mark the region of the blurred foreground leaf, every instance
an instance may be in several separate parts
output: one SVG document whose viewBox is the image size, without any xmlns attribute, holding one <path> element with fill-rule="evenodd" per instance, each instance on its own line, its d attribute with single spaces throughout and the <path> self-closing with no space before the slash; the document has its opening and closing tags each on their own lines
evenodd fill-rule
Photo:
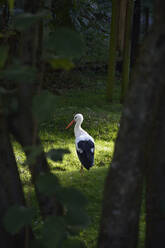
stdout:
<svg viewBox="0 0 165 248">
<path fill-rule="evenodd" d="M 19 30 L 17 31 L 22 31 L 28 29 L 44 16 L 44 14 L 42 13 L 35 14 L 29 13 L 22 13 L 24 14 L 19 14 L 19 15 L 15 17 L 14 21 L 14 25 L 15 29 Z"/>
<path fill-rule="evenodd" d="M 58 193 L 57 198 L 58 196 L 58 198 L 65 206 L 73 208 L 77 207 L 78 209 L 86 206 L 87 204 L 87 200 L 83 193 L 76 189 L 71 187 L 65 188 L 66 187 L 61 187 L 59 192 Z"/>
<path fill-rule="evenodd" d="M 89 225 L 90 221 L 89 217 L 85 210 L 80 208 L 80 209 L 76 207 L 72 207 L 68 209 L 67 214 L 65 218 L 68 225 L 71 226 L 77 226 L 82 228 L 86 228 Z"/>
<path fill-rule="evenodd" d="M 40 192 L 44 194 L 45 195 L 50 196 L 54 195 L 54 194 L 57 190 L 59 186 L 59 181 L 57 177 L 53 174 L 48 173 L 46 174 L 40 175 L 37 181 L 37 186 Z"/>
<path fill-rule="evenodd" d="M 79 58 L 83 55 L 84 51 L 84 43 L 79 33 L 76 32 L 70 29 L 64 28 L 60 28 L 58 29 L 50 35 L 49 39 L 46 41 L 45 46 L 49 52 L 50 51 L 56 52 L 55 53 L 55 55 L 60 56 L 66 58 Z"/>
<path fill-rule="evenodd" d="M 43 237 L 43 241 L 46 247 L 50 248 L 55 247 L 61 247 L 61 245 L 63 241 L 67 237 L 65 225 L 64 221 L 62 217 L 60 217 L 50 216 L 52 217 L 48 217 L 44 224 L 43 230 L 42 231 Z"/>
<path fill-rule="evenodd" d="M 28 66 L 22 65 L 19 63 L 14 63 L 14 64 L 10 66 L 0 74 L 1 78 L 8 80 L 13 82 L 13 81 L 21 83 L 23 82 L 33 83 L 36 79 L 36 72 L 35 68 Z"/>
<path fill-rule="evenodd" d="M 39 156 L 42 152 L 42 148 L 41 146 L 37 146 L 33 145 L 34 146 L 25 147 L 25 150 L 29 153 L 28 158 L 25 162 L 24 164 L 34 164 L 36 161 L 37 156 Z"/>
<path fill-rule="evenodd" d="M 12 206 L 7 212 L 4 218 L 4 223 L 6 230 L 12 234 L 15 234 L 19 232 L 21 228 L 32 223 L 32 220 L 34 216 L 34 212 L 33 209 L 24 207 L 25 206 Z"/>
<path fill-rule="evenodd" d="M 52 94 L 47 91 L 43 91 L 38 95 L 36 95 L 33 99 L 33 112 L 35 116 L 39 122 L 40 123 L 46 121 L 48 121 L 52 116 L 55 110 L 56 101 L 56 97 Z"/>
</svg>

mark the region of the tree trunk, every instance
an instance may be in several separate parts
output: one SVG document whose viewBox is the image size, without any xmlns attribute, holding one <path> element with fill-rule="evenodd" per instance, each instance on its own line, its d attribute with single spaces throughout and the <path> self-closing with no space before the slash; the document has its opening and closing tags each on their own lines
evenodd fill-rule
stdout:
<svg viewBox="0 0 165 248">
<path fill-rule="evenodd" d="M 0 114 L 0 141 L 1 139 L 0 146 L 0 200 L 1 204 L 0 205 L 0 243 L 1 247 L 6 248 L 13 248 L 22 247 L 25 242 L 26 238 L 25 237 L 27 234 L 27 229 L 22 229 L 18 234 L 13 236 L 5 231 L 3 224 L 3 218 L 8 208 L 14 205 L 24 206 L 25 205 L 25 201 L 22 187 L 17 167 L 10 140 L 6 122 L 2 112 Z M 28 231 L 28 237 L 31 241 L 33 236 L 32 234 L 32 230 L 30 228 Z"/>
<path fill-rule="evenodd" d="M 144 35 L 147 35 L 149 30 L 149 9 L 147 6 L 144 10 L 145 21 L 144 26 Z"/>
<path fill-rule="evenodd" d="M 125 33 L 124 44 L 123 62 L 122 74 L 121 85 L 121 102 L 123 103 L 126 96 L 127 91 L 129 83 L 130 73 L 130 64 L 131 48 L 131 44 L 132 36 L 131 38 L 132 30 L 132 23 L 133 11 L 134 1 L 132 0 L 128 0 L 127 6 L 126 17 Z"/>
<path fill-rule="evenodd" d="M 146 211 L 146 248 L 163 248 L 165 243 L 165 237 L 164 233 L 165 227 L 165 185 L 164 181 L 165 173 L 165 158 L 164 154 L 165 140 L 165 101 L 164 97 L 165 91 L 165 84 L 164 80 L 165 76 L 165 72 L 164 68 L 165 62 L 165 45 L 164 41 L 165 37 L 165 0 L 156 0 L 155 3 L 155 29 L 157 33 L 157 39 L 153 48 L 154 53 L 156 58 L 159 58 L 155 64 L 155 72 L 156 72 L 154 76 L 157 88 L 159 88 L 159 93 L 157 96 L 157 108 L 154 109 L 153 123 L 150 135 L 148 154 L 148 159 L 146 175 L 147 188 Z"/>
<path fill-rule="evenodd" d="M 98 244 L 98 248 L 135 248 L 137 244 L 139 218 L 141 198 L 144 174 L 144 170 L 146 163 L 146 157 L 147 145 L 149 141 L 151 127 L 153 126 L 153 111 L 157 106 L 157 100 L 160 95 L 162 85 L 164 84 L 164 70 L 163 68 L 165 63 L 164 58 L 165 58 L 164 45 L 165 30 L 164 26 L 160 25 L 158 30 L 157 24 L 156 27 L 145 42 L 144 46 L 141 51 L 141 55 L 132 75 L 132 86 L 125 104 L 119 133 L 115 148 L 114 157 L 106 180 L 103 204 L 102 216 Z M 164 197 L 162 194 L 164 187 L 161 189 L 160 185 L 165 183 L 163 181 L 154 187 L 160 191 L 164 202 Z M 162 147 L 157 146 L 156 151 L 163 149 L 164 145 L 163 140 L 160 144 Z M 157 175 L 162 173 L 163 167 L 157 171 Z M 154 155 L 154 161 L 158 160 L 158 155 Z M 160 112 L 163 116 L 162 108 L 158 114 L 160 119 Z M 151 233 L 154 240 L 155 233 Z M 153 147 L 156 147 L 157 144 L 154 140 L 155 143 Z M 160 162 L 164 162 L 164 157 L 163 160 L 159 160 Z M 151 230 L 154 227 L 152 222 Z M 160 230 L 155 226 L 156 231 Z M 163 127 L 161 123 L 161 132 Z M 164 229 L 164 221 L 162 226 Z M 164 105 L 159 105 L 163 108 Z"/>
<path fill-rule="evenodd" d="M 112 13 L 110 29 L 110 39 L 109 56 L 108 71 L 107 88 L 106 93 L 108 101 L 112 101 L 113 99 L 113 90 L 116 78 L 115 75 L 116 61 L 117 53 L 116 49 L 117 47 L 116 43 L 117 44 L 118 19 L 119 13 L 118 8 L 119 4 L 119 0 L 113 0 L 112 3 Z"/>
<path fill-rule="evenodd" d="M 146 221 L 147 225 L 146 230 L 146 248 L 164 248 L 165 240 L 164 229 L 165 231 L 165 185 L 164 181 L 165 175 L 165 158 L 164 154 L 165 140 L 165 101 L 164 97 L 165 91 L 165 85 L 163 81 L 163 85 L 160 89 L 160 93 L 158 96 L 158 106 L 156 110 L 155 118 L 153 124 L 153 129 L 151 133 L 150 140 L 150 148 L 148 154 L 148 163 L 146 177 L 147 188 L 146 211 Z M 165 54 L 165 45 L 164 47 L 164 56 Z M 165 58 L 164 61 L 165 64 Z M 165 72 L 164 75 L 165 78 Z"/>
<path fill-rule="evenodd" d="M 120 4 L 119 11 L 120 11 L 119 15 L 118 28 L 118 42 L 117 49 L 119 53 L 119 57 L 123 57 L 124 46 L 124 42 L 125 26 L 126 15 L 127 5 L 127 1 L 129 0 L 120 0 Z"/>
<path fill-rule="evenodd" d="M 141 15 L 141 0 L 136 0 L 134 4 L 134 8 L 133 23 L 132 36 L 131 53 L 131 66 L 135 65 L 137 57 L 138 57 L 139 51 L 140 35 L 140 31 Z"/>
</svg>

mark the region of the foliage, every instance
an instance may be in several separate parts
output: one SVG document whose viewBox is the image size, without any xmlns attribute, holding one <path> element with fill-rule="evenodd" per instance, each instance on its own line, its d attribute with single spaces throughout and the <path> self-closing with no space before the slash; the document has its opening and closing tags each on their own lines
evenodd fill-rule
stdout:
<svg viewBox="0 0 165 248">
<path fill-rule="evenodd" d="M 4 223 L 6 230 L 12 234 L 15 234 L 19 232 L 24 226 L 29 226 L 27 225 L 32 224 L 32 221 L 34 217 L 34 213 L 33 209 L 24 207 L 25 206 L 12 206 L 8 211 L 4 218 Z"/>
<path fill-rule="evenodd" d="M 39 191 L 43 194 L 48 196 L 52 196 L 56 194 L 57 199 L 62 203 L 65 208 L 65 212 L 64 216 L 59 217 L 55 216 L 51 216 L 46 218 L 42 225 L 41 232 L 41 237 L 38 241 L 42 243 L 42 247 L 62 247 L 68 243 L 74 245 L 75 243 L 81 247 L 85 247 L 82 242 L 74 239 L 74 238 L 70 239 L 71 235 L 73 237 L 79 233 L 81 229 L 86 227 L 89 222 L 89 218 L 85 211 L 85 207 L 87 203 L 86 199 L 81 192 L 73 188 L 65 188 L 61 186 L 58 179 L 55 175 L 51 174 L 47 174 L 39 176 L 37 184 Z M 12 234 L 18 233 L 23 227 L 27 227 L 32 224 L 34 217 L 36 214 L 33 209 L 22 206 L 11 206 L 8 210 L 4 218 L 4 223 L 6 230 Z"/>
<path fill-rule="evenodd" d="M 8 66 L 8 68 L 2 71 L 0 77 L 9 81 L 13 81 L 23 83 L 21 82 L 33 83 L 36 79 L 36 69 L 29 66 L 21 65 L 22 64 L 18 61 L 15 61 L 12 65 Z"/>
<path fill-rule="evenodd" d="M 51 33 L 49 38 L 47 42 L 46 41 L 46 46 L 47 50 L 52 51 L 50 52 L 54 51 L 58 57 L 59 56 L 69 58 L 78 58 L 82 56 L 84 50 L 84 46 L 81 38 L 79 34 L 74 31 L 67 28 L 60 28 Z"/>
</svg>

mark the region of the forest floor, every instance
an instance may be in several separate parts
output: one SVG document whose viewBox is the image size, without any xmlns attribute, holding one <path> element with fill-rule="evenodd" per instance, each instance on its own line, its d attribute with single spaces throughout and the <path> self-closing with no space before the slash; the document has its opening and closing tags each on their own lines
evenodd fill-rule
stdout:
<svg viewBox="0 0 165 248">
<path fill-rule="evenodd" d="M 70 150 L 70 154 L 65 154 L 62 162 L 54 162 L 50 159 L 49 162 L 52 172 L 56 174 L 59 177 L 61 184 L 67 187 L 72 186 L 83 192 L 88 200 L 87 211 L 90 218 L 90 223 L 88 227 L 80 232 L 78 238 L 84 241 L 87 247 L 88 248 L 95 248 L 98 234 L 101 212 L 104 181 L 113 156 L 114 146 L 118 131 L 122 107 L 119 101 L 120 90 L 119 81 L 115 88 L 114 100 L 113 103 L 107 103 L 105 96 L 106 83 L 105 76 L 92 73 L 85 76 L 81 77 L 81 85 L 77 80 L 77 87 L 71 88 L 69 87 L 61 91 L 62 93 L 56 95 L 56 106 L 55 106 L 53 118 L 47 122 L 41 124 L 40 129 L 40 135 L 45 152 L 53 148 L 66 148 Z M 95 164 L 90 171 L 84 170 L 84 173 L 80 174 L 80 163 L 77 156 L 75 148 L 75 142 L 73 127 L 70 127 L 68 130 L 64 129 L 76 113 L 82 113 L 84 116 L 84 121 L 82 127 L 94 138 L 96 147 L 95 154 Z M 16 143 L 14 148 L 17 161 L 19 165 L 21 177 L 24 183 L 26 191 L 28 195 L 30 203 L 35 205 L 35 201 L 31 193 L 31 187 L 29 183 L 29 174 L 26 167 L 22 166 L 25 159 L 24 153 Z M 139 248 L 143 248 L 144 238 L 145 221 L 144 218 L 144 210 L 142 214 L 139 229 L 140 237 Z M 34 225 L 35 230 L 38 231 L 39 227 L 37 219 Z"/>
</svg>

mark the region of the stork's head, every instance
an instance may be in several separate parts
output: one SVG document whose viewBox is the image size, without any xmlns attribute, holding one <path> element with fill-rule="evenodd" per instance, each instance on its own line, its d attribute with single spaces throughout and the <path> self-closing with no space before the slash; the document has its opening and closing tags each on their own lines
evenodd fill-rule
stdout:
<svg viewBox="0 0 165 248">
<path fill-rule="evenodd" d="M 75 115 L 74 118 L 74 120 L 77 124 L 77 122 L 81 122 L 82 124 L 83 120 L 83 115 L 79 113 Z"/>
<path fill-rule="evenodd" d="M 79 123 L 81 126 L 81 124 L 83 121 L 83 115 L 79 113 L 75 115 L 73 120 L 70 122 L 66 128 L 66 129 L 70 127 L 73 123 Z"/>
</svg>

